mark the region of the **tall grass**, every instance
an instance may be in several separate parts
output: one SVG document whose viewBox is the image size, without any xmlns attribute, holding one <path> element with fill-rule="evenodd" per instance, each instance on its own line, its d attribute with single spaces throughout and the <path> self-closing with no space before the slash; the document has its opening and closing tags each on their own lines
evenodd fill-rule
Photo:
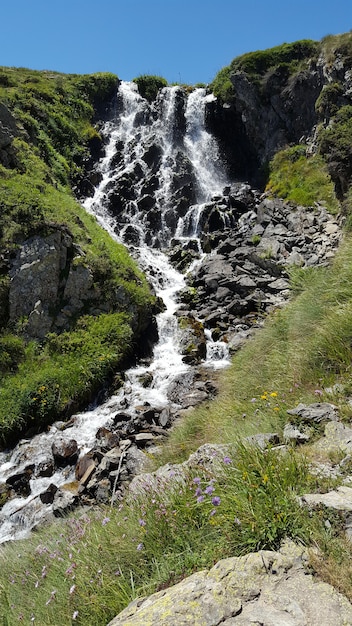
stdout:
<svg viewBox="0 0 352 626">
<path fill-rule="evenodd" d="M 241 445 L 233 449 L 233 455 L 219 458 L 215 473 L 201 469 L 185 474 L 182 480 L 174 480 L 171 473 L 153 485 L 146 485 L 145 493 L 133 495 L 116 509 L 107 509 L 95 514 L 89 512 L 76 519 L 72 518 L 40 532 L 39 536 L 24 543 L 6 546 L 0 552 L 2 575 L 0 587 L 0 617 L 9 624 L 34 622 L 44 626 L 52 624 L 63 626 L 74 623 L 96 626 L 106 623 L 134 597 L 151 593 L 180 579 L 198 569 L 209 567 L 220 558 L 262 548 L 278 548 L 283 537 L 288 536 L 307 543 L 312 524 L 308 512 L 300 508 L 295 497 L 311 484 L 305 461 L 294 454 L 279 456 Z"/>
</svg>

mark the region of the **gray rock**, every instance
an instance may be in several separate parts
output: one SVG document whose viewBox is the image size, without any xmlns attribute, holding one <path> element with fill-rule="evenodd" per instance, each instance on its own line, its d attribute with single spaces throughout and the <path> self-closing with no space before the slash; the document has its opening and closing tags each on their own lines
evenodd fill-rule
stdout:
<svg viewBox="0 0 352 626">
<path fill-rule="evenodd" d="M 258 433 L 258 434 L 247 437 L 244 439 L 251 445 L 259 446 L 258 447 L 263 450 L 267 449 L 271 445 L 277 445 L 280 443 L 280 439 L 278 433 Z"/>
<path fill-rule="evenodd" d="M 327 493 L 309 494 L 304 494 L 300 499 L 301 503 L 308 506 L 309 508 L 313 508 L 323 504 L 326 508 L 331 508 L 343 512 L 352 512 L 352 488 L 347 486 L 341 486 L 336 489 Z"/>
<path fill-rule="evenodd" d="M 11 113 L 3 103 L 0 103 L 0 149 L 6 148 L 11 144 L 13 140 L 18 134 L 16 123 L 15 119 Z"/>
<path fill-rule="evenodd" d="M 296 416 L 300 421 L 308 423 L 312 422 L 319 423 L 329 421 L 337 421 L 338 419 L 337 407 L 335 405 L 328 403 L 315 403 L 308 405 L 301 403 L 293 409 L 287 410 L 288 415 Z"/>
<path fill-rule="evenodd" d="M 289 423 L 285 425 L 283 433 L 283 438 L 286 443 L 303 443 L 307 442 L 310 438 L 307 434 L 303 433 L 296 427 L 293 424 Z"/>
<path fill-rule="evenodd" d="M 312 445 L 314 450 L 327 453 L 339 453 L 352 454 L 352 428 L 342 423 L 333 421 L 326 424 L 324 431 L 324 437 L 321 438 Z"/>
<path fill-rule="evenodd" d="M 137 599 L 109 623 L 109 626 L 182 626 L 217 626 L 221 624 L 228 626 L 248 626 L 254 624 L 265 626 L 305 626 L 309 625 L 330 626 L 342 626 L 352 623 L 352 605 L 346 598 L 326 583 L 320 582 L 307 571 L 307 556 L 302 548 L 288 542 L 278 552 L 264 551 L 221 560 L 211 569 L 198 572 L 170 588 L 156 593 L 148 598 Z"/>
</svg>

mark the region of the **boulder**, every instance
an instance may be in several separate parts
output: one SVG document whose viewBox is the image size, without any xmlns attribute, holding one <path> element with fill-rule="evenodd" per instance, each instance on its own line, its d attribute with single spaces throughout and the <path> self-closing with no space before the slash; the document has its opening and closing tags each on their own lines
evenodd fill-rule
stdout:
<svg viewBox="0 0 352 626">
<path fill-rule="evenodd" d="M 189 625 L 216 626 L 220 624 L 231 626 L 247 626 L 251 624 L 259 624 L 267 626 L 303 626 L 307 624 L 325 626 L 341 626 L 352 623 L 352 605 L 343 595 L 339 593 L 329 584 L 318 581 L 308 570 L 308 556 L 304 549 L 290 542 L 286 542 L 278 552 L 263 551 L 221 560 L 211 570 L 203 570 L 194 574 L 168 589 L 164 589 L 150 596 L 134 600 L 129 606 L 110 622 L 108 626 L 170 626 Z"/>
<path fill-rule="evenodd" d="M 52 453 L 54 458 L 55 464 L 59 467 L 64 467 L 70 465 L 74 465 L 77 461 L 79 452 L 78 447 L 77 441 L 73 439 L 69 440 L 65 440 L 61 439 L 53 442 L 52 447 Z"/>
</svg>

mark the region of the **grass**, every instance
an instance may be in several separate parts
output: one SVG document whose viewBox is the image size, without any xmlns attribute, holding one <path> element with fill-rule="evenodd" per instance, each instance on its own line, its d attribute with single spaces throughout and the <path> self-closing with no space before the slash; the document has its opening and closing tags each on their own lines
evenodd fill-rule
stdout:
<svg viewBox="0 0 352 626">
<path fill-rule="evenodd" d="M 1 443 L 6 446 L 21 433 L 39 431 L 62 415 L 69 415 L 83 404 L 87 404 L 110 376 L 123 365 L 133 352 L 133 336 L 129 316 L 122 313 L 112 313 L 94 317 L 88 316 L 80 318 L 74 330 L 57 335 L 49 335 L 47 342 L 41 346 L 32 341 L 24 350 L 22 345 L 16 372 L 6 373 L 2 375 L 0 393 L 0 423 Z M 7 345 L 15 343 L 16 337 L 8 336 L 3 339 L 3 344 L 7 338 Z"/>
<path fill-rule="evenodd" d="M 269 178 L 266 189 L 275 195 L 300 205 L 311 206 L 317 201 L 323 203 L 332 214 L 337 214 L 339 205 L 336 199 L 333 183 L 328 173 L 326 163 L 320 155 L 315 155 L 307 158 L 305 146 L 297 145 L 278 152 L 274 157 L 270 165 L 270 171 Z"/>
<path fill-rule="evenodd" d="M 21 544 L 6 546 L 0 553 L 2 571 L 0 615 L 14 625 L 22 614 L 24 624 L 33 619 L 42 625 L 55 624 L 60 614 L 60 625 L 88 623 L 92 626 L 105 624 L 134 597 L 147 594 L 170 584 L 199 569 L 210 566 L 222 557 L 243 554 L 253 549 L 278 547 L 282 538 L 288 534 L 300 541 L 307 541 L 312 523 L 308 513 L 298 505 L 295 496 L 311 485 L 306 462 L 291 453 L 278 458 L 272 451 L 266 454 L 257 449 L 238 446 L 231 457 L 220 457 L 216 474 L 201 469 L 188 473 L 181 482 L 174 482 L 170 476 L 147 488 L 144 494 L 136 494 L 118 508 L 102 510 L 98 513 L 86 513 L 77 519 L 72 518 L 40 532 L 40 536 Z"/>
</svg>

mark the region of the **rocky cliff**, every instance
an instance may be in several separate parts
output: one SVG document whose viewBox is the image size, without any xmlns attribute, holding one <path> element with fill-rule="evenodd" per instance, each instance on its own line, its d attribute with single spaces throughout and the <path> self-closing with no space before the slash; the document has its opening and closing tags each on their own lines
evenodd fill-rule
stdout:
<svg viewBox="0 0 352 626">
<path fill-rule="evenodd" d="M 218 97 L 217 101 L 208 105 L 208 125 L 220 139 L 229 169 L 234 176 L 248 178 L 260 185 L 265 183 L 268 164 L 276 152 L 289 145 L 301 143 L 306 146 L 309 152 L 316 151 L 329 152 L 324 144 L 329 135 L 332 125 L 337 123 L 338 111 L 351 104 L 351 43 L 349 35 L 327 37 L 320 42 L 305 41 L 282 45 L 272 49 L 247 54 L 233 60 L 230 66 L 222 70 L 211 85 Z M 342 173 L 350 161 L 350 156 L 345 153 L 343 167 L 336 162 L 341 159 L 336 153 L 333 161 L 328 157 L 331 172 L 337 184 L 340 194 L 346 191 L 346 184 L 341 180 L 347 175 Z"/>
</svg>

